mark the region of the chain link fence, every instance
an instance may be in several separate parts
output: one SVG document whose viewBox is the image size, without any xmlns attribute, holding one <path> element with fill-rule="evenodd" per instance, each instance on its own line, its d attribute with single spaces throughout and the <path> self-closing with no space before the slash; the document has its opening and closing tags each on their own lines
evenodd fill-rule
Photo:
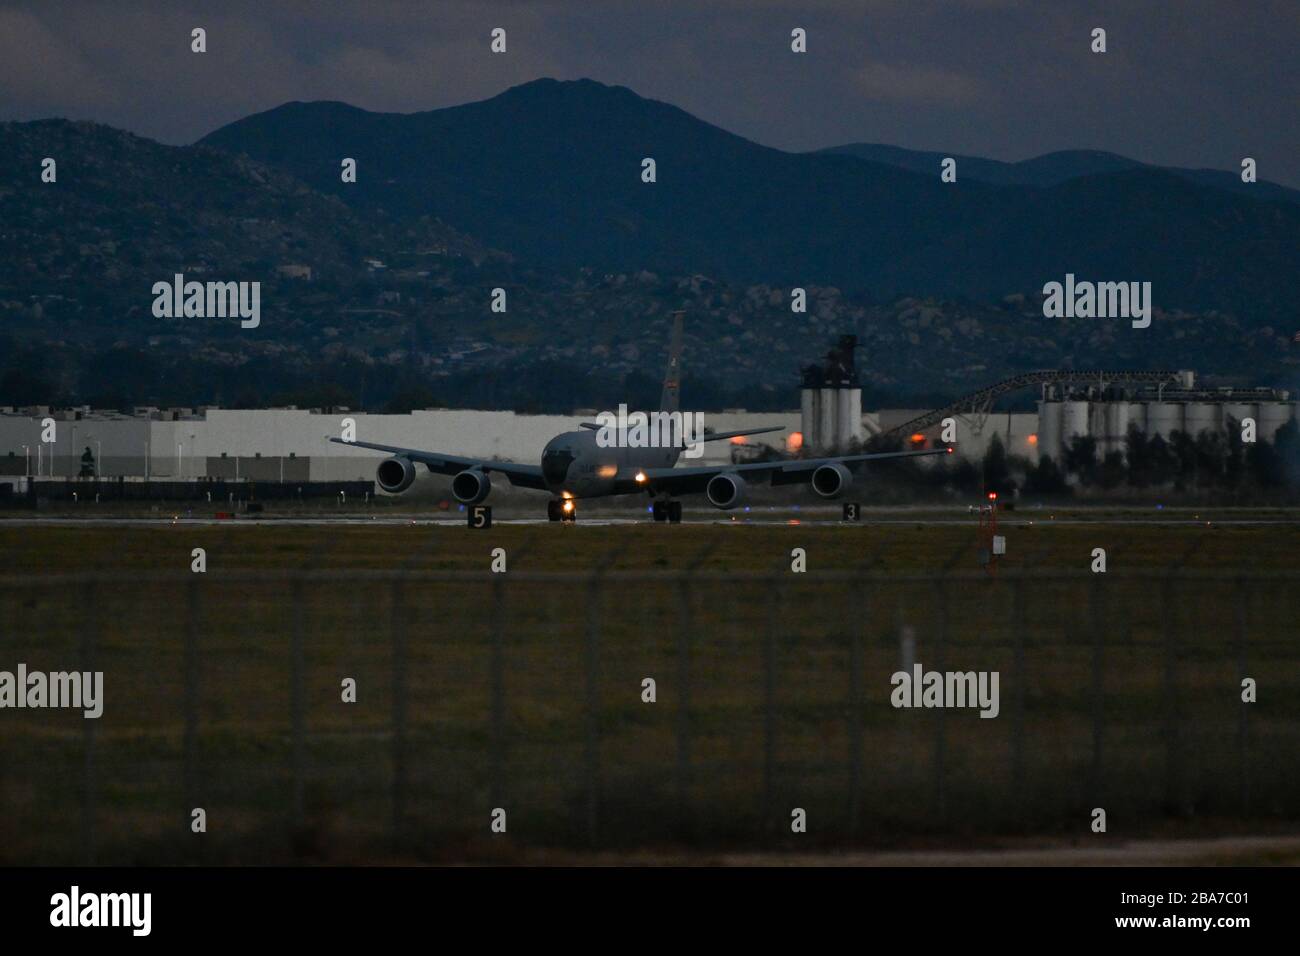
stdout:
<svg viewBox="0 0 1300 956">
<path fill-rule="evenodd" d="M 79 710 L 0 709 L 0 860 L 6 863 L 367 862 L 504 858 L 519 847 L 740 849 L 918 845 L 975 846 L 1017 834 L 1066 838 L 1088 834 L 1093 808 L 1106 809 L 1109 834 L 1206 836 L 1293 828 L 1300 813 L 1300 575 L 1015 573 L 935 576 L 787 570 L 768 573 L 305 572 L 0 577 L 1 670 L 104 672 L 104 716 L 85 720 Z M 891 675 L 916 663 L 925 671 L 998 672 L 998 716 L 984 720 L 974 708 L 894 708 Z M 794 809 L 806 812 L 807 833 L 791 833 Z M 1257 682 L 1257 702 L 1243 703 L 1244 680 Z M 505 834 L 490 830 L 495 809 L 505 810 Z M 204 811 L 206 832 L 194 833 L 195 808 Z"/>
</svg>

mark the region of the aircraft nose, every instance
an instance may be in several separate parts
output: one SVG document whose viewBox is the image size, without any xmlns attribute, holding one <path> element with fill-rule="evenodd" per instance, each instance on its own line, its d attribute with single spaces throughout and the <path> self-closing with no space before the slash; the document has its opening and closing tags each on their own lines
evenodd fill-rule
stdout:
<svg viewBox="0 0 1300 956">
<path fill-rule="evenodd" d="M 551 485 L 559 485 L 565 481 L 569 467 L 574 458 L 573 453 L 566 449 L 554 449 L 546 451 L 542 458 L 542 468 L 544 479 Z"/>
</svg>

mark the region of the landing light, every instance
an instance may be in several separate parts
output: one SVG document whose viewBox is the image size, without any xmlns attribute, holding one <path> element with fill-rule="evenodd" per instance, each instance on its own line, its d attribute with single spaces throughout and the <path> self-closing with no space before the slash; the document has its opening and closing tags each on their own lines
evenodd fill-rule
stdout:
<svg viewBox="0 0 1300 956">
<path fill-rule="evenodd" d="M 573 500 L 565 498 L 563 505 L 563 509 L 566 513 L 573 511 L 574 505 Z"/>
<path fill-rule="evenodd" d="M 643 472 L 639 471 L 635 476 L 635 481 L 639 483 L 643 483 L 647 480 L 646 476 Z"/>
</svg>

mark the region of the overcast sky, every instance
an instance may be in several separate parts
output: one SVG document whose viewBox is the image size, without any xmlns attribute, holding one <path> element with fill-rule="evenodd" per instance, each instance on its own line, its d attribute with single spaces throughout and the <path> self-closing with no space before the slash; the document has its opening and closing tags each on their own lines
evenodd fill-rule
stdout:
<svg viewBox="0 0 1300 956">
<path fill-rule="evenodd" d="M 705 120 L 770 146 L 800 151 L 862 140 L 1014 160 L 1068 147 L 1104 149 L 1158 164 L 1237 169 L 1243 155 L 1258 159 L 1260 177 L 1300 188 L 1300 0 L 634 0 L 354 0 L 225 0 L 200 4 L 174 0 L 0 0 L 0 120 L 57 116 L 100 121 L 169 143 L 187 143 L 234 119 L 293 100 L 338 99 L 372 110 L 407 112 L 476 101 L 536 77 L 591 78 L 676 104 Z M 508 30 L 508 54 L 489 53 L 489 32 L 496 26 Z M 190 53 L 190 30 L 199 25 L 208 31 L 208 53 Z M 808 54 L 790 53 L 790 31 L 797 26 L 808 31 Z M 1090 31 L 1107 29 L 1108 53 L 1090 53 Z"/>
</svg>

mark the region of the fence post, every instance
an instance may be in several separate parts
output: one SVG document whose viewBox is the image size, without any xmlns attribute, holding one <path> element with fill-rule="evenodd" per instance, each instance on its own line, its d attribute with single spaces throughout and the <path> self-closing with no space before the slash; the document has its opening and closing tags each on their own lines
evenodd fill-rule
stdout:
<svg viewBox="0 0 1300 956">
<path fill-rule="evenodd" d="M 936 730 L 933 760 L 934 783 L 934 801 L 936 817 L 940 823 L 946 821 L 945 763 L 946 753 L 946 708 L 938 707 L 934 718 Z M 936 584 L 940 620 L 936 643 L 936 670 L 942 674 L 946 667 L 946 646 L 948 642 L 950 625 L 949 592 L 946 580 L 940 579 Z"/>
<path fill-rule="evenodd" d="M 1094 575 L 1090 590 L 1089 608 L 1092 637 L 1091 695 L 1092 699 L 1092 750 L 1090 776 L 1090 799 L 1099 801 L 1101 796 L 1104 725 L 1104 668 L 1103 653 L 1104 643 L 1102 602 L 1100 576 Z"/>
<path fill-rule="evenodd" d="M 187 610 L 184 643 L 183 675 L 184 691 L 183 784 L 185 805 L 184 816 L 185 831 L 189 831 L 192 821 L 191 812 L 199 804 L 198 771 L 198 735 L 200 678 L 198 648 L 199 589 L 197 576 L 193 576 L 187 585 Z M 196 856 L 200 859 L 204 841 L 194 841 Z"/>
<path fill-rule="evenodd" d="M 763 650 L 763 710 L 764 714 L 763 777 L 763 830 L 768 831 L 775 827 L 775 698 L 776 694 L 775 677 L 775 664 L 778 617 L 781 606 L 779 575 L 773 575 L 769 590 L 769 604 Z"/>
<path fill-rule="evenodd" d="M 292 823 L 295 828 L 302 827 L 304 814 L 305 768 L 305 719 L 303 642 L 304 618 L 302 583 L 299 578 L 295 578 L 291 586 L 292 615 L 291 632 L 291 726 L 292 748 Z"/>
<path fill-rule="evenodd" d="M 492 591 L 490 677 L 491 713 L 490 800 L 493 808 L 505 806 L 504 784 L 505 772 L 505 694 L 504 687 L 505 671 L 504 574 L 493 574 Z"/>
<path fill-rule="evenodd" d="M 96 726 L 99 721 L 85 718 L 82 722 L 83 744 L 81 839 L 85 865 L 94 865 L 96 861 L 95 828 L 96 804 Z M 86 582 L 83 594 L 84 619 L 81 629 L 81 659 L 83 672 L 93 674 L 95 670 L 99 616 L 96 605 L 98 595 L 94 582 Z"/>
<path fill-rule="evenodd" d="M 1247 626 L 1251 589 L 1241 577 L 1236 580 L 1235 623 L 1235 640 L 1238 671 L 1238 711 L 1237 744 L 1239 759 L 1239 769 L 1240 795 L 1243 817 L 1249 817 L 1251 803 L 1251 790 L 1249 752 L 1249 730 L 1248 719 L 1250 707 L 1240 700 L 1241 683 L 1247 676 Z"/>
<path fill-rule="evenodd" d="M 394 849 L 400 849 L 405 817 L 405 801 L 407 786 L 406 742 L 406 632 L 401 614 L 402 594 L 402 583 L 400 579 L 393 579 L 390 596 L 390 627 L 392 643 L 392 667 L 393 725 L 392 837 Z"/>
<path fill-rule="evenodd" d="M 1179 803 L 1178 720 L 1176 688 L 1176 670 L 1177 656 L 1175 610 L 1172 594 L 1173 583 L 1171 578 L 1165 577 L 1162 588 L 1162 616 L 1164 636 L 1164 735 L 1166 748 L 1165 763 L 1165 803 L 1170 812 L 1177 810 Z"/>
<path fill-rule="evenodd" d="M 863 713 L 865 704 L 863 682 L 864 663 L 863 644 L 863 629 L 867 627 L 870 604 L 867 594 L 867 582 L 862 580 L 857 587 L 857 612 L 850 621 L 848 731 L 850 754 L 850 791 L 848 831 L 850 839 L 856 839 L 861 812 L 863 767 Z"/>
<path fill-rule="evenodd" d="M 691 663 L 693 620 L 689 577 L 684 574 L 679 581 L 679 612 L 677 676 L 678 692 L 676 758 L 676 780 L 679 826 L 686 822 L 689 798 L 691 762 L 690 747 Z"/>
<path fill-rule="evenodd" d="M 586 808 L 586 823 L 587 837 L 590 845 L 596 846 L 599 838 L 599 804 L 600 782 L 599 737 L 598 711 L 599 707 L 598 654 L 599 602 L 601 594 L 598 571 L 588 585 L 585 662 L 586 711 L 584 766 L 585 770 Z"/>
<path fill-rule="evenodd" d="M 1026 802 L 1025 787 L 1025 758 L 1024 735 L 1026 612 L 1023 572 L 1016 577 L 1013 595 L 1013 673 L 1012 776 L 1013 804 L 1017 809 L 1017 819 L 1022 818 Z"/>
</svg>

